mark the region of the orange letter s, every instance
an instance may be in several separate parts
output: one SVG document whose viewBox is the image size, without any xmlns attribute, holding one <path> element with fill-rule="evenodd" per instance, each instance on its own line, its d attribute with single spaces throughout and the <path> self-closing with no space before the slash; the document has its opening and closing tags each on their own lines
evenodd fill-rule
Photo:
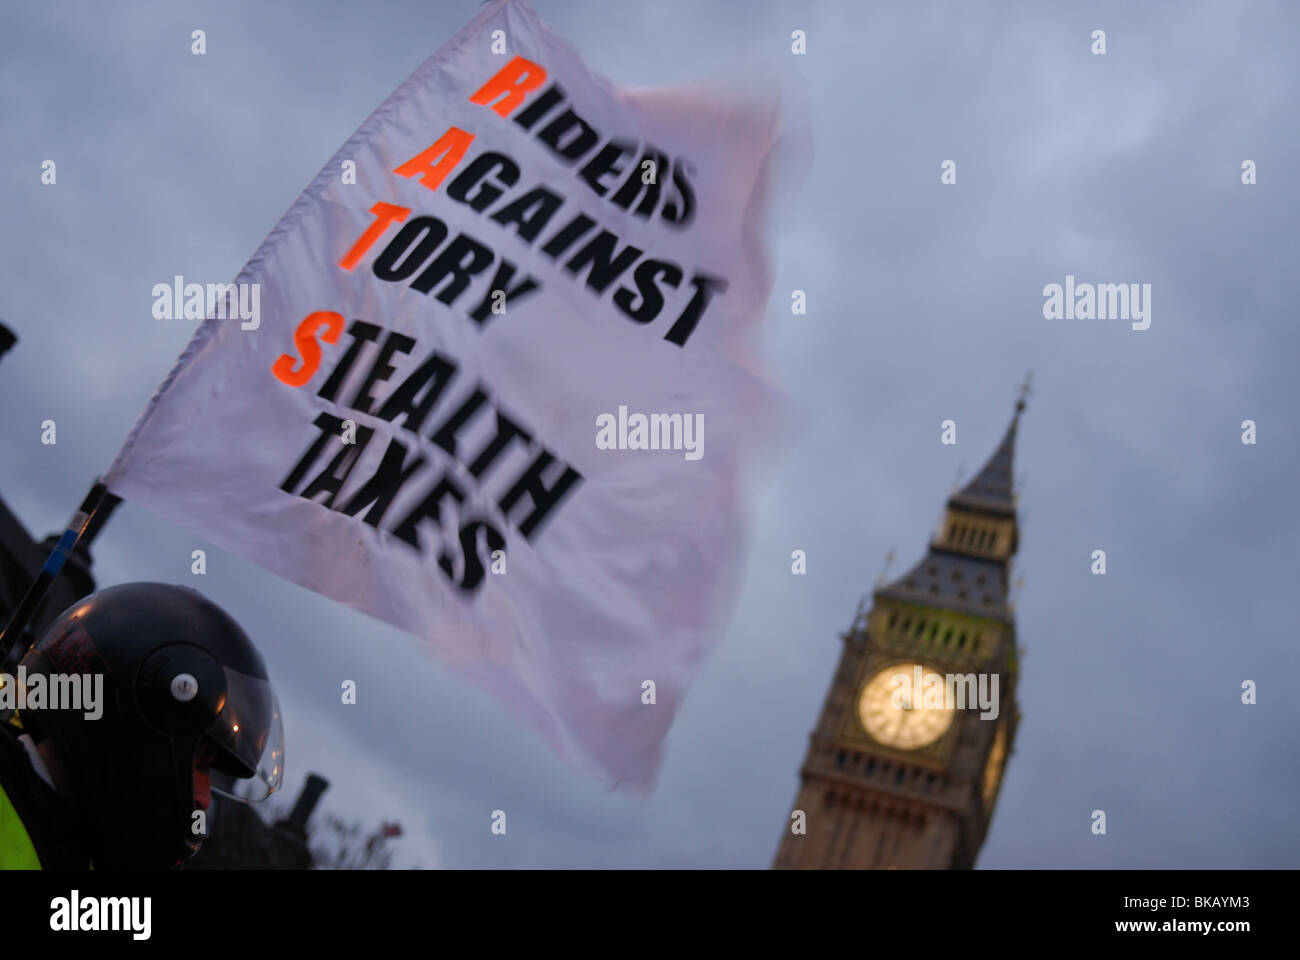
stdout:
<svg viewBox="0 0 1300 960">
<path fill-rule="evenodd" d="M 344 319 L 338 312 L 318 311 L 307 316 L 300 324 L 294 334 L 295 345 L 302 356 L 302 366 L 295 371 L 296 358 L 284 353 L 276 360 L 271 369 L 274 376 L 291 387 L 299 387 L 307 383 L 319 368 L 322 350 L 316 341 L 316 332 L 323 324 L 326 328 L 319 338 L 325 342 L 332 344 L 337 342 L 344 329 Z"/>
</svg>

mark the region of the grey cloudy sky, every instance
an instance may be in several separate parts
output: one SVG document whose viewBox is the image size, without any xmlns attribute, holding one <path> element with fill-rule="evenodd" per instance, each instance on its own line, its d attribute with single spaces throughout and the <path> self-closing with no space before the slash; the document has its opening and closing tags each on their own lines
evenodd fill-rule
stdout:
<svg viewBox="0 0 1300 960">
<path fill-rule="evenodd" d="M 895 547 L 901 571 L 922 553 L 959 469 L 977 470 L 1007 426 L 1017 385 L 1032 368 L 1036 387 L 1020 435 L 1016 472 L 1024 476 L 1018 624 L 1024 646 L 1019 738 L 980 867 L 1300 867 L 1293 803 L 1300 781 L 1300 662 L 1293 615 L 1300 526 L 1297 509 L 1295 243 L 1300 10 L 1290 3 L 780 3 L 709 0 L 586 3 L 534 0 L 539 14 L 595 68 L 623 84 L 685 83 L 742 58 L 803 75 L 815 158 L 803 190 L 774 233 L 775 282 L 765 341 L 774 373 L 803 417 L 783 460 L 761 478 L 744 590 L 731 626 L 702 670 L 673 726 L 659 789 L 647 800 L 619 795 L 559 763 L 538 736 L 429 655 L 419 640 L 278 578 L 126 503 L 96 545 L 100 583 L 145 579 L 190 583 L 190 551 L 209 549 L 204 591 L 238 618 L 265 652 L 286 713 L 289 794 L 314 769 L 334 782 L 324 804 L 343 816 L 404 822 L 399 862 L 435 866 L 768 866 L 787 819 L 804 750 L 855 607 Z M 23 338 L 0 366 L 0 492 L 38 536 L 62 526 L 191 335 L 193 322 L 153 320 L 151 287 L 172 278 L 230 280 L 307 183 L 373 109 L 479 8 L 476 2 L 75 3 L 11 0 L 0 8 L 0 314 Z M 1044 320 L 1042 287 L 1065 279 L 1152 284 L 1151 329 L 1112 320 Z M 807 290 L 809 315 L 790 316 L 789 290 Z M 805 29 L 809 53 L 792 64 L 789 35 Z M 339 704 L 340 679 L 358 681 L 358 705 Z M 1108 576 L 1089 575 L 1091 550 L 1107 550 Z M 809 552 L 808 576 L 790 576 L 793 548 Z M 489 835 L 492 810 L 508 811 L 508 836 Z M 1108 836 L 1090 834 L 1090 810 L 1107 811 Z M 943 419 L 958 421 L 958 445 L 938 443 Z M 44 418 L 58 422 L 58 445 L 39 444 Z M 1239 704 L 1244 679 L 1259 683 L 1259 704 Z M 940 186 L 939 164 L 956 161 L 958 185 Z M 190 55 L 190 32 L 206 30 L 207 56 Z M 1105 29 L 1109 53 L 1091 56 L 1089 34 Z M 1258 422 L 1258 445 L 1239 442 L 1244 418 Z M 40 185 L 44 159 L 58 162 L 57 186 Z M 1258 164 L 1258 185 L 1239 182 L 1243 159 Z"/>
</svg>

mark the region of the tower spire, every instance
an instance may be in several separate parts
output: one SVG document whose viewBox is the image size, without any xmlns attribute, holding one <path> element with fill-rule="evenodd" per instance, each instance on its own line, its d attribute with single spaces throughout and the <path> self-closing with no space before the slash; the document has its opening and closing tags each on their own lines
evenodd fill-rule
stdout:
<svg viewBox="0 0 1300 960">
<path fill-rule="evenodd" d="M 1020 387 L 1013 417 L 1001 442 L 991 457 L 970 482 L 950 499 L 949 507 L 965 507 L 1001 515 L 1014 515 L 1015 505 L 1013 474 L 1014 447 L 1018 423 L 1032 389 L 1032 372 L 1029 372 Z"/>
<path fill-rule="evenodd" d="M 964 487 L 949 496 L 943 522 L 925 557 L 900 578 L 884 586 L 877 585 L 875 597 L 914 603 L 918 602 L 969 612 L 1010 622 L 1008 566 L 1018 547 L 1018 523 L 1013 481 L 1014 449 L 1019 420 L 1031 390 L 1032 374 L 1020 385 L 1012 419 L 1001 441 L 987 462 Z"/>
</svg>

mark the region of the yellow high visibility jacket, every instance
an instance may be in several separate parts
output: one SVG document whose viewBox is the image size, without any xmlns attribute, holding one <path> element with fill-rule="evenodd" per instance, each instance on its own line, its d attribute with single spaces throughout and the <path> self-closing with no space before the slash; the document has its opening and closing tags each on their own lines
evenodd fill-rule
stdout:
<svg viewBox="0 0 1300 960">
<path fill-rule="evenodd" d="M 35 847 L 20 816 L 2 787 L 0 787 L 0 869 L 41 869 L 41 863 Z"/>
<path fill-rule="evenodd" d="M 84 869 L 90 866 L 77 826 L 77 820 L 72 808 L 37 772 L 20 738 L 20 728 L 11 723 L 0 723 L 0 869 Z"/>
</svg>

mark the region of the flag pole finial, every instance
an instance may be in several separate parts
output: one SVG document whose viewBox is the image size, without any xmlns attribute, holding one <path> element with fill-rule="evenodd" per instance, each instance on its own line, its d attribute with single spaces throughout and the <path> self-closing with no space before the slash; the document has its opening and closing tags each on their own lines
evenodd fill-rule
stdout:
<svg viewBox="0 0 1300 960">
<path fill-rule="evenodd" d="M 878 587 L 884 585 L 887 575 L 893 564 L 895 559 L 895 551 L 891 548 L 886 554 L 883 566 L 880 573 L 877 578 L 876 584 Z"/>
<path fill-rule="evenodd" d="M 1025 409 L 1027 399 L 1032 393 L 1032 379 L 1033 375 L 1032 370 L 1027 373 L 1025 378 L 1020 387 L 1016 407 L 1017 414 Z"/>
</svg>

